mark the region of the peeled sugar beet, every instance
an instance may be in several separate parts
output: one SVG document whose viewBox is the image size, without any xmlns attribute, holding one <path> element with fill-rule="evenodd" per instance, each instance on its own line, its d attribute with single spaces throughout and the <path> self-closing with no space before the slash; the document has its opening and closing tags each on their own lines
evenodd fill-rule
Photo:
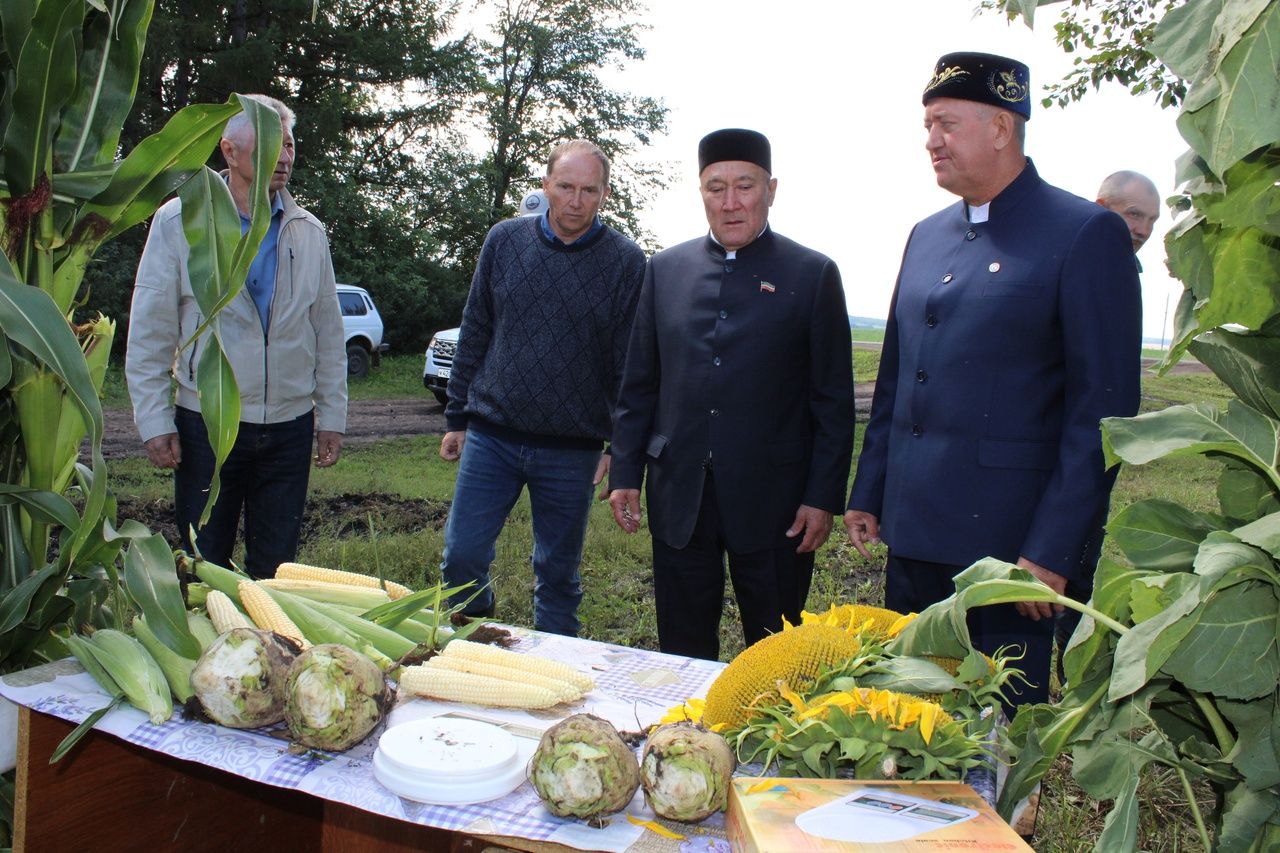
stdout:
<svg viewBox="0 0 1280 853">
<path fill-rule="evenodd" d="M 647 802 L 658 816 L 677 821 L 697 822 L 726 807 L 731 777 L 736 764 L 735 756 L 724 737 L 692 722 L 678 722 L 658 727 L 648 738 L 640 764 L 642 782 Z"/>
<path fill-rule="evenodd" d="M 544 733 L 530 762 L 528 778 L 548 810 L 556 816 L 593 819 L 622 810 L 631 800 L 640 784 L 639 767 L 634 753 L 608 721 L 589 714 L 577 714 L 562 720 Z"/>
<path fill-rule="evenodd" d="M 363 740 L 381 721 L 391 706 L 392 695 L 378 666 L 364 655 L 340 644 L 321 644 L 308 649 L 295 659 L 288 671 L 284 715 L 291 737 L 295 742 L 310 748 L 334 751 L 346 750 Z"/>
<path fill-rule="evenodd" d="M 249 628 L 235 628 L 221 635 L 204 651 L 191 673 L 191 686 L 204 712 L 218 724 L 235 728 L 255 728 L 279 722 L 284 716 L 286 675 L 296 653 L 295 647 L 273 633 Z"/>
</svg>

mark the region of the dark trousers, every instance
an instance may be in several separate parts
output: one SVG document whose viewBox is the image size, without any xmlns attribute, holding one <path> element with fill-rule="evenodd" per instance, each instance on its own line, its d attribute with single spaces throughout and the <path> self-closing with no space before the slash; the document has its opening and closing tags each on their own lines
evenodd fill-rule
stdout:
<svg viewBox="0 0 1280 853">
<path fill-rule="evenodd" d="M 245 534 L 245 568 L 253 578 L 271 577 L 280 563 L 295 560 L 311 465 L 314 413 L 309 412 L 290 421 L 270 424 L 240 423 L 237 439 L 220 472 L 220 492 L 207 524 L 198 530 L 195 544 L 203 557 L 216 564 L 227 565 L 231 558 L 239 521 L 243 513 Z M 215 459 L 201 413 L 178 407 L 175 417 L 181 448 L 181 462 L 175 474 L 175 514 L 184 549 L 191 550 L 190 529 L 197 524 L 208 497 Z"/>
<path fill-rule="evenodd" d="M 1004 710 L 1011 719 L 1018 705 L 1047 702 L 1050 657 L 1055 621 L 1051 618 L 1034 621 L 1019 614 L 1012 603 L 971 608 L 968 612 L 967 623 L 973 645 L 988 656 L 1003 647 L 1018 645 L 1024 656 L 1011 664 L 1023 671 L 1029 684 L 1015 682 L 1005 689 L 1009 699 Z M 968 567 L 901 558 L 891 553 L 887 561 L 885 603 L 888 608 L 902 613 L 917 612 L 954 594 L 954 576 Z"/>
<path fill-rule="evenodd" d="M 811 582 L 815 554 L 796 554 L 798 542 L 778 548 L 743 554 L 730 549 L 725 540 L 711 472 L 707 474 L 698 518 L 690 541 L 685 548 L 675 548 L 654 537 L 653 542 L 654 583 L 660 651 L 711 660 L 719 659 L 719 627 L 723 606 L 726 556 L 742 623 L 744 639 L 748 646 L 781 629 L 783 615 L 793 624 L 798 624 Z"/>
</svg>

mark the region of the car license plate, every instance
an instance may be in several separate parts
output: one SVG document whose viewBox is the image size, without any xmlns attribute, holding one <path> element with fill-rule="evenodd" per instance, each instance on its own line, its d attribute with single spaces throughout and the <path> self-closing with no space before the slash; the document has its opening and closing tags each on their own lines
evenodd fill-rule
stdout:
<svg viewBox="0 0 1280 853">
<path fill-rule="evenodd" d="M 446 369 L 438 369 L 437 375 L 439 379 L 446 380 L 450 378 L 451 369 L 444 368 Z"/>
</svg>

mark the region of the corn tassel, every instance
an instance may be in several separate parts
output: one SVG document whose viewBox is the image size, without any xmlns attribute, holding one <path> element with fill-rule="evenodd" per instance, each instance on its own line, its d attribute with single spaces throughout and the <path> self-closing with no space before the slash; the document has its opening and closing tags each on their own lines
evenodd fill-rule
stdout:
<svg viewBox="0 0 1280 853">
<path fill-rule="evenodd" d="M 266 590 L 258 586 L 252 581 L 243 581 L 239 587 L 240 599 L 250 617 L 258 628 L 276 633 L 298 642 L 304 649 L 311 645 L 297 625 L 285 615 L 282 609 Z"/>
<path fill-rule="evenodd" d="M 568 682 L 576 687 L 584 693 L 594 689 L 594 681 L 587 675 L 566 664 L 537 656 L 514 652 L 489 645 L 465 640 L 452 640 L 445 645 L 442 654 L 449 656 L 457 656 L 537 674 Z"/>
<path fill-rule="evenodd" d="M 320 581 L 345 584 L 360 587 L 385 590 L 392 600 L 401 598 L 412 593 L 410 589 L 400 584 L 389 581 L 384 582 L 375 577 L 348 571 L 331 569 L 296 563 L 283 563 L 277 568 L 275 578 L 282 579 Z"/>
<path fill-rule="evenodd" d="M 427 665 L 417 665 L 402 669 L 399 683 L 401 689 L 415 695 L 444 700 L 499 707 L 530 709 L 548 708 L 559 703 L 557 696 L 545 687 L 438 668 Z"/>
</svg>

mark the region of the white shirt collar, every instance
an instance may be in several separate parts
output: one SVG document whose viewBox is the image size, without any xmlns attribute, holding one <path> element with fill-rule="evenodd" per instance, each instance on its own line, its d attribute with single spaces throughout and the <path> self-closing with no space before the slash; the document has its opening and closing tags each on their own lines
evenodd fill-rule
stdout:
<svg viewBox="0 0 1280 853">
<path fill-rule="evenodd" d="M 990 202 L 976 207 L 972 206 L 966 205 L 969 222 L 975 224 L 985 223 L 989 220 L 990 210 Z"/>
</svg>

